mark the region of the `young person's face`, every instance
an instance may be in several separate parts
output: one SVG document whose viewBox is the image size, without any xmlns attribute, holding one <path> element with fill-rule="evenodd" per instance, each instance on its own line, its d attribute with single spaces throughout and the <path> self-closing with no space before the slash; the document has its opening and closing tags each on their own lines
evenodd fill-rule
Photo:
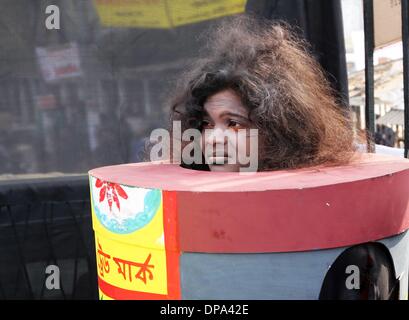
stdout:
<svg viewBox="0 0 409 320">
<path fill-rule="evenodd" d="M 226 89 L 209 97 L 204 104 L 204 108 L 205 114 L 203 118 L 202 135 L 202 144 L 204 156 L 208 164 L 211 171 L 238 172 L 242 166 L 247 167 L 239 162 L 239 155 L 248 156 L 250 148 L 250 128 L 255 128 L 248 117 L 248 111 L 237 94 L 232 89 Z M 239 128 L 245 130 L 245 134 L 244 139 L 238 139 L 238 132 Z M 228 163 L 229 159 L 235 160 L 235 163 Z M 237 155 L 232 155 L 233 151 Z"/>
</svg>

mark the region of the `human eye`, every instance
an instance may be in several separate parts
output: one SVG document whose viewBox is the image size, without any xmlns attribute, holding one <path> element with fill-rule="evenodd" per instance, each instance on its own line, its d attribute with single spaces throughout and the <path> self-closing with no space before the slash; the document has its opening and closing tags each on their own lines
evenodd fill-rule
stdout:
<svg viewBox="0 0 409 320">
<path fill-rule="evenodd" d="M 239 129 L 246 128 L 246 125 L 243 123 L 239 121 L 233 119 L 229 119 L 228 122 L 228 127 L 236 130 Z"/>
<path fill-rule="evenodd" d="M 210 121 L 206 119 L 203 119 L 201 125 L 201 126 L 203 129 L 207 129 L 212 128 L 212 125 Z"/>
</svg>

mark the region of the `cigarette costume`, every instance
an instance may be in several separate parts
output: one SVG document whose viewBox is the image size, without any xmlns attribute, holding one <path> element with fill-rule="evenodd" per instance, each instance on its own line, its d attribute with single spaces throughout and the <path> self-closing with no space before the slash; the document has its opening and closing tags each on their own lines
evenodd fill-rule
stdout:
<svg viewBox="0 0 409 320">
<path fill-rule="evenodd" d="M 318 299 L 326 276 L 336 259 L 351 246 L 368 242 L 375 242 L 385 247 L 393 259 L 394 276 L 398 284 L 398 298 L 407 300 L 409 260 L 409 160 L 373 154 L 362 154 L 361 158 L 349 166 L 327 167 L 252 173 L 208 172 L 185 169 L 176 164 L 147 162 L 97 168 L 89 172 L 100 298 L 105 299 Z M 345 273 L 345 279 L 351 274 Z"/>
</svg>

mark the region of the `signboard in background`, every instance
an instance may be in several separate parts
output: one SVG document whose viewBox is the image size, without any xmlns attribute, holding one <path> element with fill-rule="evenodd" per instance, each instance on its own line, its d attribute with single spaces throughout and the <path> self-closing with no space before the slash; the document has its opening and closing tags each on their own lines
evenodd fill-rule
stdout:
<svg viewBox="0 0 409 320">
<path fill-rule="evenodd" d="M 36 48 L 37 57 L 43 77 L 48 82 L 52 82 L 64 79 L 78 77 L 82 75 L 78 46 L 74 43 L 49 47 L 40 47 Z"/>
<path fill-rule="evenodd" d="M 375 44 L 375 48 L 377 48 L 385 46 L 401 41 L 402 36 L 401 35 L 401 0 L 373 0 L 374 10 L 374 22 Z"/>
<path fill-rule="evenodd" d="M 174 0 L 170 1 L 166 0 L 94 0 L 102 25 L 110 27 L 130 27 L 153 28 L 170 28 L 187 24 L 218 18 L 224 16 L 242 13 L 245 11 L 246 0 Z"/>
<path fill-rule="evenodd" d="M 55 96 L 52 94 L 48 94 L 46 95 L 41 95 L 36 97 L 36 103 L 38 108 L 44 110 L 56 109 L 57 107 L 57 102 Z"/>
</svg>

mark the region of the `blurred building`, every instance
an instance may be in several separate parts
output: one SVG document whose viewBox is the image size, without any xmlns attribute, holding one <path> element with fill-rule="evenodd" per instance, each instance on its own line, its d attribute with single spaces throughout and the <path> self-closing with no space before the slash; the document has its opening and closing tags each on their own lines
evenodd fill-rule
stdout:
<svg viewBox="0 0 409 320">
<path fill-rule="evenodd" d="M 374 59 L 375 81 L 374 85 L 375 103 L 374 108 L 377 127 L 378 131 L 385 126 L 393 130 L 395 137 L 394 146 L 399 147 L 403 147 L 403 124 L 404 120 L 403 115 L 403 83 L 402 42 L 398 42 L 383 47 L 377 48 L 374 53 Z M 365 60 L 363 17 L 363 7 L 362 0 L 342 0 L 346 54 L 348 70 L 349 94 L 351 107 L 354 112 L 354 118 L 357 128 L 363 130 L 365 126 Z"/>
<path fill-rule="evenodd" d="M 66 0 L 3 0 L 0 5 L 0 17 L 2 26 L 0 32 L 0 119 L 2 134 L 0 146 L 0 173 L 24 173 L 57 171 L 66 172 L 84 172 L 95 166 L 128 162 L 135 159 L 135 146 L 141 146 L 138 141 L 145 138 L 152 128 L 167 126 L 167 113 L 164 109 L 164 100 L 179 73 L 197 53 L 201 42 L 198 35 L 212 23 L 206 20 L 176 28 L 125 26 L 110 25 L 109 20 L 102 21 L 98 6 L 107 2 L 87 0 L 76 1 Z M 46 7 L 52 4 L 60 8 L 61 30 L 45 29 Z M 158 1 L 157 10 L 163 9 L 164 2 Z M 229 1 L 241 4 L 246 1 Z"/>
<path fill-rule="evenodd" d="M 267 19 L 283 19 L 299 26 L 302 35 L 310 42 L 318 60 L 329 74 L 335 89 L 345 97 L 347 90 L 340 1 L 316 0 L 312 1 L 294 0 L 225 0 L 203 1 L 194 0 L 178 1 L 152 0 L 1 0 L 0 8 L 0 174 L 20 174 L 48 172 L 83 173 L 98 166 L 138 161 L 145 142 L 153 128 L 169 126 L 166 100 L 181 72 L 198 56 L 205 39 L 201 34 L 221 19 L 249 10 Z M 45 22 L 50 15 L 45 13 L 48 5 L 56 5 L 60 9 L 61 29 L 47 30 Z"/>
</svg>

